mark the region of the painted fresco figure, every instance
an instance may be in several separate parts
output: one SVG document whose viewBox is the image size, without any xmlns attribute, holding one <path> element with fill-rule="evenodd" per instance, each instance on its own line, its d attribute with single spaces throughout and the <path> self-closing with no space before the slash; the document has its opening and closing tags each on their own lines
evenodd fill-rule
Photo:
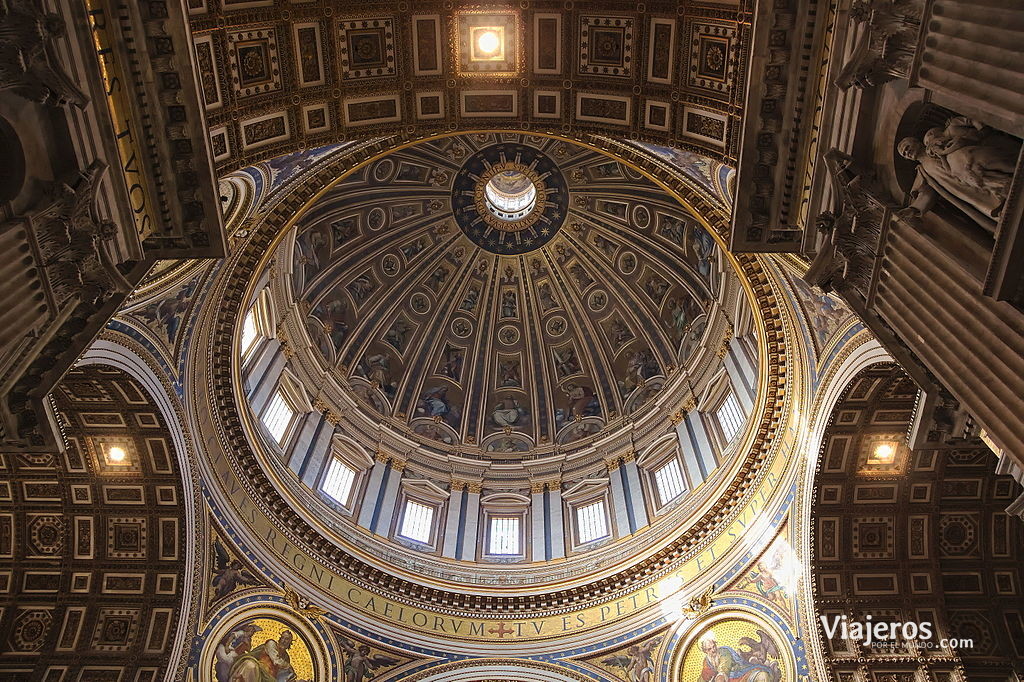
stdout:
<svg viewBox="0 0 1024 682">
<path fill-rule="evenodd" d="M 590 387 L 573 383 L 568 383 L 563 390 L 567 395 L 569 400 L 569 409 L 568 414 L 571 419 L 600 415 L 600 404 L 595 393 Z"/>
<path fill-rule="evenodd" d="M 510 427 L 515 426 L 526 411 L 519 404 L 513 395 L 507 395 L 505 398 L 497 403 L 492 413 L 492 419 L 495 424 L 500 427 Z"/>
<path fill-rule="evenodd" d="M 629 682 L 653 682 L 654 678 L 655 665 L 652 654 L 662 640 L 663 636 L 657 636 L 641 644 L 636 644 L 629 647 L 624 655 L 616 655 L 607 657 L 601 660 L 602 664 L 612 667 L 620 667 L 628 676 Z"/>
<path fill-rule="evenodd" d="M 751 653 L 744 654 L 729 646 L 719 646 L 713 634 L 709 634 L 700 640 L 700 646 L 705 655 L 701 678 L 705 682 L 779 682 L 781 675 L 776 663 L 772 667 L 763 663 L 750 661 Z M 773 649 L 775 645 L 768 640 Z"/>
<path fill-rule="evenodd" d="M 418 408 L 421 415 L 431 417 L 445 422 L 454 428 L 458 427 L 459 419 L 459 413 L 450 403 L 447 395 L 449 387 L 442 385 L 430 388 L 422 394 Z"/>
<path fill-rule="evenodd" d="M 338 637 L 342 648 L 346 652 L 347 656 L 343 666 L 344 676 L 344 682 L 362 682 L 375 676 L 373 670 L 382 666 L 393 666 L 401 661 L 398 659 L 381 654 L 371 654 L 371 648 L 364 644 L 356 645 L 346 637 Z"/>
<path fill-rule="evenodd" d="M 263 629 L 253 623 L 246 623 L 226 633 L 218 644 L 215 651 L 215 675 L 218 682 L 229 682 L 229 676 L 234 663 L 238 658 L 248 652 L 251 647 L 251 639 L 254 633 Z"/>
<path fill-rule="evenodd" d="M 771 570 L 763 561 L 756 562 L 756 570 L 751 571 L 748 578 L 760 593 L 764 597 L 774 603 L 784 604 L 787 597 L 785 587 L 775 579 Z"/>
<path fill-rule="evenodd" d="M 240 560 L 231 558 L 226 549 L 218 540 L 214 540 L 216 570 L 211 584 L 215 591 L 215 598 L 220 599 L 226 596 L 239 586 L 257 585 L 261 582 L 249 571 L 244 566 Z"/>
<path fill-rule="evenodd" d="M 228 682 L 299 682 L 293 669 L 288 651 L 294 640 L 294 634 L 289 630 L 284 630 L 278 640 L 269 639 L 264 643 L 239 657 L 231 667 Z"/>
</svg>

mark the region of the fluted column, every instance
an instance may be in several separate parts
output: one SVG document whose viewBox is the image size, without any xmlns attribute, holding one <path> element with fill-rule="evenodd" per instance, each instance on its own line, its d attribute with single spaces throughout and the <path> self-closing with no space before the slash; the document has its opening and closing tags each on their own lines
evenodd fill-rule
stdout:
<svg viewBox="0 0 1024 682">
<path fill-rule="evenodd" d="M 690 411 L 677 425 L 677 430 L 683 462 L 687 473 L 691 489 L 695 488 L 708 477 L 717 466 L 714 453 L 714 448 L 706 429 L 702 413 L 695 411 Z"/>
<path fill-rule="evenodd" d="M 275 358 L 280 353 L 281 345 L 277 339 L 266 339 L 258 342 L 254 353 L 245 364 L 243 372 L 246 390 L 251 399 L 258 385 L 267 372 Z"/>
<path fill-rule="evenodd" d="M 357 525 L 372 531 L 377 510 L 380 503 L 384 488 L 385 479 L 388 473 L 388 458 L 378 455 L 370 472 L 363 496 L 357 521 Z"/>
<path fill-rule="evenodd" d="M 1024 78 L 1020 66 L 1024 53 L 1020 47 L 1024 42 L 1024 8 L 1018 0 L 934 0 L 924 19 L 917 64 L 911 78 L 912 85 L 929 88 L 937 94 L 936 101 L 943 105 L 993 124 L 1018 136 L 1024 135 Z"/>
<path fill-rule="evenodd" d="M 533 561 L 547 561 L 547 538 L 548 534 L 546 512 L 546 490 L 547 484 L 543 482 L 532 482 L 531 487 L 531 510 L 530 517 L 531 521 L 532 551 L 531 557 Z"/>
<path fill-rule="evenodd" d="M 297 472 L 301 480 L 309 486 L 314 487 L 324 467 L 324 463 L 331 451 L 331 444 L 334 433 L 334 426 L 326 416 L 319 413 L 313 413 L 319 416 L 318 425 L 310 441 L 309 445 L 301 455 L 301 461 L 297 461 L 298 465 Z M 296 461 L 300 454 L 297 450 L 293 455 L 293 461 Z"/>
<path fill-rule="evenodd" d="M 257 377 L 255 385 L 250 395 L 250 403 L 254 414 L 261 414 L 274 390 L 286 364 L 287 360 L 279 344 L 274 347 L 268 364 L 261 374 L 252 376 Z"/>
<path fill-rule="evenodd" d="M 620 468 L 623 478 L 624 489 L 626 494 L 632 533 L 648 524 L 647 510 L 644 502 L 643 493 L 638 467 L 635 460 L 635 452 L 629 452 L 623 458 L 623 462 Z"/>
<path fill-rule="evenodd" d="M 1024 335 L 1021 313 L 1009 305 L 981 295 L 978 283 L 931 234 L 901 220 L 891 220 L 873 308 L 896 335 L 974 417 L 994 442 L 1019 464 L 1024 462 Z"/>
<path fill-rule="evenodd" d="M 301 415 L 295 435 L 291 440 L 291 445 L 286 453 L 286 457 L 289 467 L 297 473 L 309 452 L 310 448 L 320 429 L 323 419 L 323 415 L 317 412 L 309 412 Z"/>
<path fill-rule="evenodd" d="M 467 502 L 466 485 L 464 481 L 453 480 L 451 484 L 442 545 L 442 556 L 450 558 L 458 558 L 459 542 L 464 530 L 464 518 Z"/>
<path fill-rule="evenodd" d="M 751 357 L 748 345 L 743 338 L 734 338 L 729 341 L 725 359 L 726 368 L 740 404 L 748 414 L 752 411 L 757 389 L 758 371 L 756 360 Z"/>
<path fill-rule="evenodd" d="M 404 460 L 392 459 L 389 463 L 382 496 L 378 505 L 378 511 L 377 518 L 371 530 L 378 535 L 387 536 L 390 531 L 391 525 L 399 500 L 399 495 L 403 471 L 406 465 Z"/>
<path fill-rule="evenodd" d="M 752 412 L 756 378 L 751 378 L 748 367 L 741 359 L 733 345 L 733 340 L 725 347 L 724 362 L 733 390 L 741 409 L 747 416 Z"/>
<path fill-rule="evenodd" d="M 611 515 L 614 520 L 616 538 L 628 535 L 632 532 L 626 495 L 621 469 L 622 457 L 616 456 L 605 460 L 608 468 L 611 497 Z"/>
<path fill-rule="evenodd" d="M 472 482 L 467 485 L 465 512 L 462 535 L 460 539 L 459 558 L 466 561 L 475 561 L 477 553 L 477 539 L 480 511 L 480 496 L 482 487 L 480 483 Z"/>
</svg>

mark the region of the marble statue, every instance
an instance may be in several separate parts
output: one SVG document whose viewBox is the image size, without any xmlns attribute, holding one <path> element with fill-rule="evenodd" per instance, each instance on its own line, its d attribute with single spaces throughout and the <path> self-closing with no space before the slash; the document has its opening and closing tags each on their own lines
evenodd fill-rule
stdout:
<svg viewBox="0 0 1024 682">
<path fill-rule="evenodd" d="M 949 120 L 944 128 L 932 128 L 920 139 L 908 136 L 899 142 L 897 149 L 902 157 L 918 162 L 917 177 L 910 195 L 912 203 L 900 213 L 905 217 L 916 217 L 929 210 L 937 198 L 941 197 L 955 206 L 988 231 L 993 232 L 1007 198 L 1009 189 L 1021 147 L 1020 141 L 974 122 L 967 118 L 958 116 Z"/>
</svg>

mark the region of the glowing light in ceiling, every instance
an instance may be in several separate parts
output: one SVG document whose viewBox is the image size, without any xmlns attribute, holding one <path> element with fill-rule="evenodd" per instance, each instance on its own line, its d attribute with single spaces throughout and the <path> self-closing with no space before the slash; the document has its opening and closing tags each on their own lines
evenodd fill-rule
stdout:
<svg viewBox="0 0 1024 682">
<path fill-rule="evenodd" d="M 892 462 L 895 454 L 895 448 L 890 444 L 884 443 L 877 446 L 874 451 L 874 458 L 881 462 Z"/>
<path fill-rule="evenodd" d="M 482 55 L 489 56 L 493 55 L 500 49 L 500 38 L 496 31 L 488 30 L 479 33 L 477 37 L 477 48 Z"/>
</svg>

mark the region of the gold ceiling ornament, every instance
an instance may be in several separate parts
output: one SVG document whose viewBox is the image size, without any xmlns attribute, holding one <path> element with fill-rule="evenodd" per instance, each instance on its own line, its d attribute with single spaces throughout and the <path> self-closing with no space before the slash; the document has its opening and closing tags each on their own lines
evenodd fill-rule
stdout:
<svg viewBox="0 0 1024 682">
<path fill-rule="evenodd" d="M 311 620 L 317 620 L 322 618 L 327 615 L 327 611 L 314 604 L 311 600 L 298 594 L 298 593 L 289 587 L 285 585 L 284 596 L 286 601 L 293 610 L 303 615 Z"/>
<path fill-rule="evenodd" d="M 711 585 L 702 595 L 696 596 L 691 598 L 687 606 L 682 609 L 682 615 L 685 620 L 695 620 L 708 611 L 714 605 L 713 594 L 715 585 Z"/>
</svg>

